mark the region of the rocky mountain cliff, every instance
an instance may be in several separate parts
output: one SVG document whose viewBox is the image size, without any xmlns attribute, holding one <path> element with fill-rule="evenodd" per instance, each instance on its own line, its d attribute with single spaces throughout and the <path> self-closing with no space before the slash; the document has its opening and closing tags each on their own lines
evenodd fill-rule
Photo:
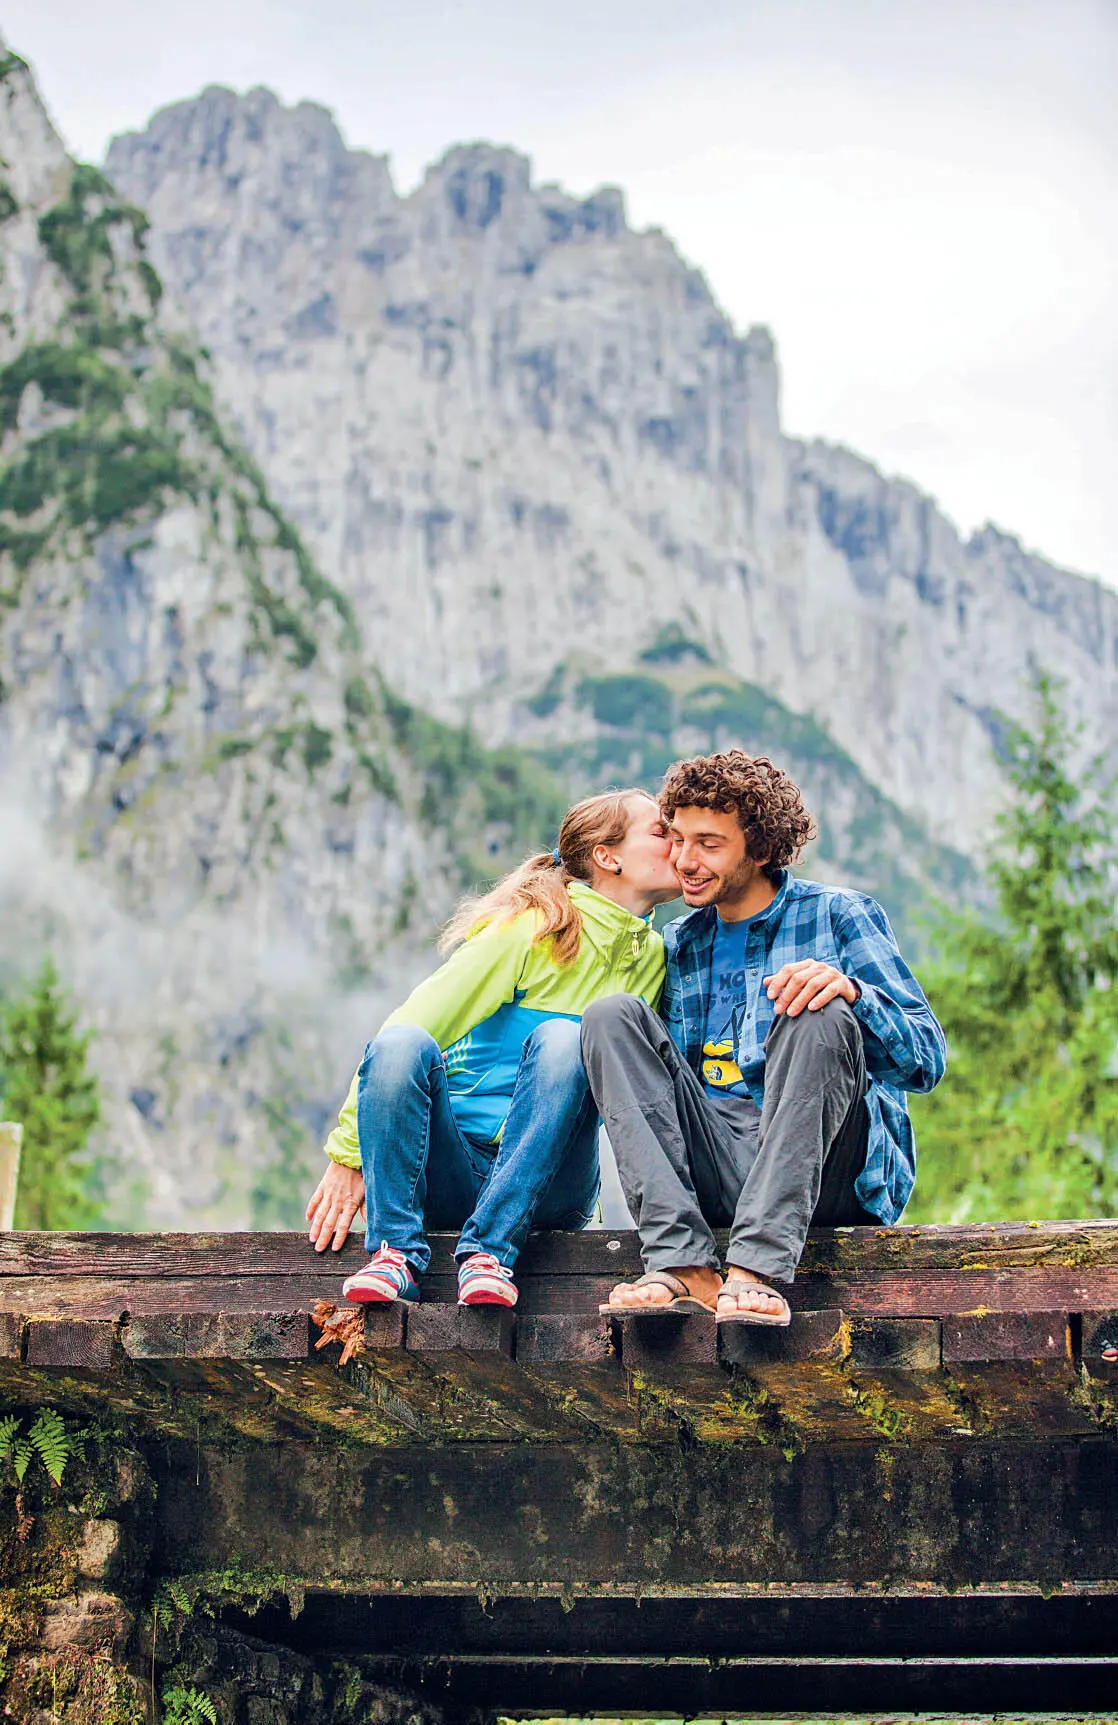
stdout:
<svg viewBox="0 0 1118 1725">
<path fill-rule="evenodd" d="M 416 712 L 386 686 L 369 659 L 351 603 L 324 575 L 215 407 L 207 367 L 188 328 L 164 307 L 161 283 L 146 254 L 147 219 L 94 170 L 71 163 L 45 117 L 24 62 L 0 55 L 0 735 L 0 982 L 31 966 L 49 942 L 97 1031 L 97 1059 L 108 1089 L 109 1202 L 117 1220 L 154 1222 L 296 1218 L 321 1127 L 391 989 L 424 962 L 423 942 L 462 886 L 553 831 L 563 803 L 545 773 Z"/>
<path fill-rule="evenodd" d="M 929 497 L 844 450 L 787 440 L 780 431 L 778 363 L 765 329 L 739 336 L 665 234 L 628 228 L 621 193 L 608 187 L 583 200 L 533 181 L 525 157 L 483 144 L 452 149 L 409 196 L 395 193 L 386 160 L 346 149 L 329 112 L 307 103 L 288 110 L 263 88 L 242 97 L 217 88 L 157 114 L 143 133 L 115 140 L 105 171 L 152 218 L 151 255 L 213 354 L 217 390 L 286 510 L 364 623 L 369 644 L 412 702 L 564 758 L 642 761 L 641 738 L 660 755 L 730 733 L 763 746 L 759 692 L 811 725 L 879 791 L 945 843 L 970 851 L 986 828 L 1000 788 L 992 747 L 1006 713 L 1019 713 L 1029 665 L 1039 660 L 1067 678 L 1078 713 L 1108 745 L 1115 739 L 1118 595 L 1051 566 L 990 527 L 965 543 Z M 847 835 L 845 866 L 862 848 Z"/>
<path fill-rule="evenodd" d="M 407 199 L 395 195 L 385 162 L 347 150 L 323 110 L 212 90 L 114 145 L 105 173 L 71 162 L 46 118 L 23 60 L 0 52 L 0 989 L 52 948 L 97 1033 L 96 1057 L 108 1090 L 109 1216 L 128 1225 L 295 1222 L 322 1131 L 361 1044 L 407 980 L 429 965 L 431 932 L 459 891 L 550 838 L 569 794 L 604 781 L 653 780 L 677 752 L 735 742 L 771 750 L 799 775 L 822 826 L 809 866 L 877 890 L 901 915 L 929 884 L 967 886 L 967 856 L 997 794 L 991 743 L 1033 654 L 1068 675 L 1082 714 L 1113 735 L 1115 599 L 1092 584 L 1052 569 L 991 529 L 965 547 L 928 500 L 843 451 L 788 443 L 779 430 L 776 359 L 765 331 L 739 338 L 662 234 L 630 232 L 616 191 L 578 200 L 532 182 L 523 158 L 481 145 L 452 152 Z"/>
</svg>

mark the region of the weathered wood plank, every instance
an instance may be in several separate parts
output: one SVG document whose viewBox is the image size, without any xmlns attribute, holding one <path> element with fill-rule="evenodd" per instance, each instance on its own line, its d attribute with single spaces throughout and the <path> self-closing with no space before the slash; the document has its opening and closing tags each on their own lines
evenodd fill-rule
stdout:
<svg viewBox="0 0 1118 1725">
<path fill-rule="evenodd" d="M 117 1326 L 109 1319 L 57 1319 L 35 1317 L 29 1320 L 26 1329 L 26 1362 L 29 1367 L 78 1368 L 88 1370 L 107 1370 L 112 1366 Z"/>
<path fill-rule="evenodd" d="M 441 1441 L 478 1442 L 509 1441 L 509 1427 L 497 1418 L 491 1405 L 460 1389 L 452 1394 L 445 1383 L 405 1350 L 407 1308 L 402 1304 L 389 1306 L 334 1304 L 331 1311 L 343 1321 L 343 1336 L 337 1336 L 328 1302 L 319 1305 L 313 1320 L 316 1330 L 322 1326 L 314 1347 L 326 1370 L 333 1368 L 367 1382 L 368 1393 L 385 1415 L 420 1438 Z M 360 1324 L 360 1342 L 348 1368 L 340 1366 L 344 1341 L 348 1346 L 351 1319 Z"/>
<path fill-rule="evenodd" d="M 341 1370 L 322 1360 L 278 1360 L 255 1360 L 249 1368 L 256 1382 L 268 1390 L 291 1423 L 318 1436 L 333 1435 L 343 1439 L 377 1445 L 392 1444 L 424 1438 L 426 1432 L 397 1398 L 383 1396 L 376 1373 L 362 1360 L 354 1360 Z"/>
<path fill-rule="evenodd" d="M 795 1311 L 788 1327 L 741 1324 L 724 1324 L 717 1327 L 718 1358 L 726 1364 L 745 1366 L 810 1361 L 834 1361 L 841 1358 L 847 1344 L 843 1327 L 844 1317 L 840 1308 L 818 1311 Z"/>
<path fill-rule="evenodd" d="M 1078 1377 L 1069 1361 L 1006 1360 L 945 1362 L 944 1383 L 958 1398 L 964 1420 L 975 1437 L 1031 1442 L 1097 1436 L 1100 1424 L 1082 1393 Z"/>
<path fill-rule="evenodd" d="M 728 1371 L 719 1363 L 717 1335 L 713 1319 L 701 1314 L 664 1313 L 645 1317 L 621 1316 L 610 1319 L 619 1338 L 622 1365 L 646 1422 L 653 1415 L 676 1420 L 678 1429 L 692 1439 L 713 1442 L 738 1442 L 757 1438 L 758 1432 L 751 1411 L 740 1404 Z"/>
<path fill-rule="evenodd" d="M 752 1409 L 764 1431 L 783 1448 L 802 1447 L 822 1440 L 862 1442 L 881 1429 L 849 1380 L 845 1366 L 850 1350 L 849 1327 L 841 1310 L 833 1309 L 795 1314 L 788 1328 L 740 1325 L 723 1326 L 719 1333 L 719 1357 L 734 1368 L 735 1393 Z"/>
<path fill-rule="evenodd" d="M 850 1323 L 848 1363 L 852 1369 L 907 1371 L 934 1371 L 941 1365 L 941 1324 L 935 1319 L 899 1319 L 858 1317 Z"/>
<path fill-rule="evenodd" d="M 815 1276 L 799 1278 L 789 1294 L 795 1312 L 835 1308 L 867 1318 L 933 1319 L 982 1308 L 992 1312 L 1064 1310 L 1068 1313 L 1118 1310 L 1118 1271 L 1053 1269 L 986 1272 L 924 1272 L 855 1281 Z M 0 1276 L 0 1313 L 91 1319 L 152 1316 L 174 1312 L 309 1312 L 318 1301 L 342 1304 L 342 1270 L 330 1275 L 267 1277 L 246 1276 L 146 1277 L 91 1275 Z M 518 1312 L 594 1315 L 614 1284 L 611 1277 L 523 1276 Z M 454 1303 L 454 1280 L 428 1276 L 423 1283 L 423 1305 Z"/>
<path fill-rule="evenodd" d="M 250 1315 L 264 1311 L 293 1319 L 310 1312 L 318 1301 L 342 1305 L 341 1274 L 326 1277 L 195 1277 L 185 1278 L 84 1276 L 0 1277 L 0 1318 L 23 1316 L 81 1321 L 133 1319 L 225 1313 Z M 1013 1313 L 1102 1313 L 1118 1311 L 1118 1273 L 1058 1270 L 966 1273 L 933 1272 L 850 1283 L 817 1277 L 805 1278 L 793 1287 L 791 1298 L 797 1316 L 820 1307 L 809 1304 L 813 1296 L 862 1320 L 935 1320 L 966 1312 Z M 592 1317 L 613 1283 L 604 1278 L 542 1277 L 522 1279 L 519 1315 L 566 1314 Z M 427 1278 L 422 1309 L 453 1303 L 454 1285 L 443 1278 Z"/>
<path fill-rule="evenodd" d="M 789 1295 L 794 1310 L 839 1305 L 845 1312 L 894 1317 L 935 1318 L 982 1307 L 997 1312 L 1062 1309 L 1070 1313 L 1112 1305 L 1118 1307 L 1118 1269 L 1103 1267 L 1080 1269 L 1052 1265 L 1042 1268 L 943 1270 L 914 1267 L 910 1273 L 895 1267 L 877 1276 L 799 1275 Z"/>
<path fill-rule="evenodd" d="M 612 1323 L 605 1316 L 578 1314 L 519 1314 L 517 1322 L 516 1365 L 562 1413 L 573 1412 L 599 1430 L 624 1441 L 657 1441 L 676 1434 L 678 1424 L 665 1416 L 664 1410 L 642 1401 L 621 1365 L 620 1350 Z"/>
<path fill-rule="evenodd" d="M 174 1311 L 148 1315 L 133 1315 L 121 1330 L 124 1350 L 132 1359 L 202 1358 L 254 1360 L 275 1359 L 306 1359 L 310 1351 L 309 1320 L 307 1313 L 275 1312 L 232 1312 L 224 1309 L 211 1312 L 180 1313 Z"/>
<path fill-rule="evenodd" d="M 1063 1222 L 984 1224 L 969 1226 L 912 1227 L 816 1230 L 809 1236 L 800 1274 L 854 1281 L 898 1272 L 908 1276 L 925 1272 L 988 1273 L 1020 1269 L 1118 1272 L 1118 1223 L 1107 1219 Z M 15 1231 L 0 1234 L 0 1276 L 50 1275 L 174 1276 L 347 1274 L 364 1252 L 362 1236 L 354 1232 L 341 1253 L 316 1254 L 303 1233 L 108 1233 Z M 518 1276 L 588 1276 L 620 1278 L 640 1271 L 639 1242 L 635 1233 L 595 1231 L 532 1234 L 521 1257 Z M 455 1235 L 432 1235 L 432 1274 L 442 1277 L 452 1274 Z"/>
<path fill-rule="evenodd" d="M 945 1316 L 942 1325 L 942 1360 L 948 1368 L 961 1363 L 1028 1360 L 1070 1362 L 1072 1355 L 1070 1325 L 1066 1311 L 1040 1311 L 1022 1312 L 976 1311 Z"/>
<path fill-rule="evenodd" d="M 544 1442 L 568 1441 L 593 1434 L 574 1412 L 564 1415 L 512 1361 L 516 1320 L 511 1310 L 494 1307 L 463 1308 L 456 1305 L 417 1305 L 407 1313 L 406 1350 L 454 1391 L 463 1390 L 487 1402 L 512 1435 Z"/>
</svg>

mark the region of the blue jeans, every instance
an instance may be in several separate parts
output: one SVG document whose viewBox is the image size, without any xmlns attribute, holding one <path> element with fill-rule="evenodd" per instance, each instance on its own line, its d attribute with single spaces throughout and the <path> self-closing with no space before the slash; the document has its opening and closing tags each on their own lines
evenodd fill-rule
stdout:
<svg viewBox="0 0 1118 1725">
<path fill-rule="evenodd" d="M 461 1229 L 457 1257 L 487 1250 L 507 1267 L 512 1267 L 531 1227 L 581 1229 L 590 1221 L 598 1195 L 598 1113 L 590 1094 L 582 1059 L 579 1022 L 557 1017 L 540 1023 L 526 1040 L 500 1145 L 485 1144 L 466 1137 L 455 1121 L 442 1052 L 428 1032 L 405 1024 L 385 1029 L 366 1047 L 358 1078 L 357 1121 L 366 1196 L 367 1246 L 371 1253 L 384 1241 L 403 1251 L 417 1276 L 427 1268 L 431 1256 L 424 1229 Z"/>
</svg>

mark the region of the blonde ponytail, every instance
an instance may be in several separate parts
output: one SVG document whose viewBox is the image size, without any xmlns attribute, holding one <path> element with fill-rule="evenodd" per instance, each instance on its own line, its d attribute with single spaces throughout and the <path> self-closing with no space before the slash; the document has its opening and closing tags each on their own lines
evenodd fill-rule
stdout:
<svg viewBox="0 0 1118 1725">
<path fill-rule="evenodd" d="M 593 873 L 593 853 L 596 846 L 619 844 L 626 836 L 631 820 L 630 799 L 648 794 L 637 787 L 589 797 L 570 808 L 561 825 L 557 852 L 539 851 L 499 881 L 487 894 L 462 900 L 447 924 L 438 943 L 440 951 L 447 950 L 488 924 L 505 922 L 532 910 L 541 918 L 532 944 L 550 940 L 555 964 L 566 967 L 578 957 L 583 920 L 567 889 L 572 879 L 589 883 Z"/>
</svg>

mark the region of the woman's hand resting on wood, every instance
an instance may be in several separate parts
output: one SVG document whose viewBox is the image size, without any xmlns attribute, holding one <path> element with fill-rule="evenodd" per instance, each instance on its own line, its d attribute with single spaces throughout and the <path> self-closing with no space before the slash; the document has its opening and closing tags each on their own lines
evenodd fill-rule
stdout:
<svg viewBox="0 0 1118 1725">
<path fill-rule="evenodd" d="M 317 1252 L 324 1252 L 330 1245 L 337 1252 L 345 1244 L 355 1217 L 364 1211 L 365 1195 L 362 1171 L 331 1161 L 308 1203 L 305 1214 L 310 1226 L 309 1237 Z"/>
</svg>

